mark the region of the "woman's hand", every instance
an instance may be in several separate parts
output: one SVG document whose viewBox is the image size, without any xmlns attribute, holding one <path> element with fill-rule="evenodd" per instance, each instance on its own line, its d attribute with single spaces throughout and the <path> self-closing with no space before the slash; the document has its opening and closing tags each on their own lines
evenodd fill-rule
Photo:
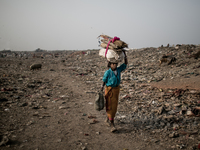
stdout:
<svg viewBox="0 0 200 150">
<path fill-rule="evenodd" d="M 103 91 L 103 90 L 105 83 L 104 81 L 103 83 L 100 90 Z"/>
<path fill-rule="evenodd" d="M 125 59 L 127 56 L 125 50 L 122 49 L 122 52 L 124 53 Z"/>
<path fill-rule="evenodd" d="M 103 85 L 100 90 L 103 91 Z"/>
<path fill-rule="evenodd" d="M 128 62 L 127 57 L 125 50 L 122 50 L 124 54 L 125 58 L 124 56 L 124 62 L 127 66 Z"/>
</svg>

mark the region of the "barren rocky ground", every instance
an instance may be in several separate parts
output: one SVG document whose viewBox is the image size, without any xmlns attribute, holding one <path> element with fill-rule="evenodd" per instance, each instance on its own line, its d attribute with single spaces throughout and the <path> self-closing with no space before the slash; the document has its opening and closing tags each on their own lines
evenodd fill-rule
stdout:
<svg viewBox="0 0 200 150">
<path fill-rule="evenodd" d="M 100 58 L 97 51 L 68 51 L 60 52 L 57 57 L 34 58 L 27 53 L 26 57 L 10 57 L 0 58 L 0 149 L 5 150 L 13 149 L 36 150 L 56 149 L 71 150 L 82 150 L 86 149 L 91 150 L 109 149 L 120 150 L 143 150 L 150 149 L 154 150 L 167 149 L 197 149 L 200 142 L 200 79 L 200 58 L 195 59 L 192 56 L 200 50 L 198 46 L 183 45 L 178 48 L 173 47 L 155 48 L 148 48 L 127 51 L 129 63 L 128 67 L 122 74 L 122 81 L 120 91 L 120 97 L 118 111 L 116 115 L 116 124 L 117 132 L 111 133 L 109 127 L 105 126 L 104 121 L 106 116 L 105 109 L 99 112 L 94 110 L 94 101 L 96 94 L 99 90 L 102 83 L 101 79 L 107 68 L 107 63 L 104 58 Z M 177 60 L 171 64 L 164 63 L 159 66 L 159 60 L 163 54 L 175 57 Z M 38 70 L 30 70 L 30 65 L 35 63 L 42 63 L 42 68 Z"/>
</svg>

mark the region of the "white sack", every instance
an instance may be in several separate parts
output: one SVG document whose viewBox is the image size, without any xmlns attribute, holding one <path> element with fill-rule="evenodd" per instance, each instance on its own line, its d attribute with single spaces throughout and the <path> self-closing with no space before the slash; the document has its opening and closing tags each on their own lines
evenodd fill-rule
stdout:
<svg viewBox="0 0 200 150">
<path fill-rule="evenodd" d="M 115 63 L 121 62 L 124 58 L 125 57 L 123 52 L 121 51 L 122 52 L 117 52 L 113 50 L 109 49 L 108 49 L 106 57 L 108 61 Z M 103 57 L 105 57 L 105 55 L 106 49 L 102 49 L 99 51 L 99 55 Z"/>
</svg>

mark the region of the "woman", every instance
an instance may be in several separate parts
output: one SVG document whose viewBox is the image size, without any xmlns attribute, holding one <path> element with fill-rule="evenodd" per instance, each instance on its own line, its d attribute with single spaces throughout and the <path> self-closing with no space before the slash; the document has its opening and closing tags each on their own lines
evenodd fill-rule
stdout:
<svg viewBox="0 0 200 150">
<path fill-rule="evenodd" d="M 107 117 L 105 122 L 110 126 L 112 127 L 111 132 L 117 131 L 116 130 L 114 123 L 114 118 L 117 111 L 118 101 L 120 88 L 121 72 L 126 69 L 128 62 L 127 57 L 125 52 L 123 51 L 125 56 L 124 61 L 124 63 L 118 67 L 118 63 L 116 63 L 108 62 L 108 68 L 110 68 L 106 71 L 105 72 L 102 81 L 103 79 L 103 84 L 101 88 L 101 92 L 106 84 L 105 91 L 106 107 Z"/>
</svg>

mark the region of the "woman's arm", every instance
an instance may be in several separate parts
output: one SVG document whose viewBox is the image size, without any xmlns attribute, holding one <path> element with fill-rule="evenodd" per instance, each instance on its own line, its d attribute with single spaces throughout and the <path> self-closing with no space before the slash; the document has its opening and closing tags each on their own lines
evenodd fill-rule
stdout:
<svg viewBox="0 0 200 150">
<path fill-rule="evenodd" d="M 103 91 L 104 85 L 107 83 L 109 74 L 109 70 L 108 70 L 104 73 L 103 80 L 102 78 L 103 83 L 101 87 L 101 91 Z"/>
<path fill-rule="evenodd" d="M 101 90 L 102 92 L 105 85 L 105 83 L 104 81 L 101 87 Z"/>
<path fill-rule="evenodd" d="M 124 62 L 127 66 L 128 63 L 127 56 L 125 51 L 123 51 L 125 56 L 124 58 Z"/>
</svg>

